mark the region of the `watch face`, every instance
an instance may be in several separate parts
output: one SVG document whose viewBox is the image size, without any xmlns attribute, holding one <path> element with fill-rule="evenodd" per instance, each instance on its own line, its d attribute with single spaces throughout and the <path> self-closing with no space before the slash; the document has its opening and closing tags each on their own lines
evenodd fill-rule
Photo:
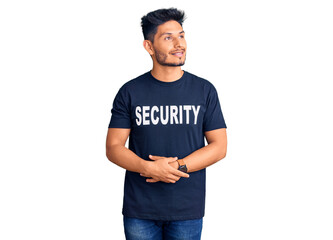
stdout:
<svg viewBox="0 0 333 240">
<path fill-rule="evenodd" d="M 186 165 L 183 165 L 179 167 L 179 170 L 185 173 L 187 173 L 187 169 Z"/>
</svg>

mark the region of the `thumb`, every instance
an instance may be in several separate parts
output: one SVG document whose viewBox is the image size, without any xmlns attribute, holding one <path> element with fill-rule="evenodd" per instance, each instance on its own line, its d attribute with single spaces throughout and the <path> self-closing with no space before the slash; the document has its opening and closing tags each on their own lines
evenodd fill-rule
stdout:
<svg viewBox="0 0 333 240">
<path fill-rule="evenodd" d="M 179 157 L 172 157 L 168 159 L 168 163 L 176 161 L 178 158 Z"/>
<path fill-rule="evenodd" d="M 152 160 L 157 160 L 162 157 L 158 156 L 149 155 L 149 158 Z"/>
</svg>

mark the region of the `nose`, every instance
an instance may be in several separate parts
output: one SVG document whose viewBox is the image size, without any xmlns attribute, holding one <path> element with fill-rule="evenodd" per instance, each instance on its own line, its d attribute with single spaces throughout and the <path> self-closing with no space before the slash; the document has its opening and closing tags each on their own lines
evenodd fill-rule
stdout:
<svg viewBox="0 0 333 240">
<path fill-rule="evenodd" d="M 186 40 L 183 39 L 175 38 L 174 43 L 175 48 L 182 47 L 186 46 L 185 45 L 184 41 Z"/>
</svg>

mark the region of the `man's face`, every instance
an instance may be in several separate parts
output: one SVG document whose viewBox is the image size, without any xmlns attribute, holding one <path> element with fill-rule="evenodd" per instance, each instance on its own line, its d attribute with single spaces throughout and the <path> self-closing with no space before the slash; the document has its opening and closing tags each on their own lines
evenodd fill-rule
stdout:
<svg viewBox="0 0 333 240">
<path fill-rule="evenodd" d="M 154 37 L 154 41 L 153 46 L 154 53 L 152 57 L 155 58 L 156 62 L 161 65 L 166 66 L 180 66 L 184 65 L 186 57 L 186 48 L 185 33 L 181 25 L 176 21 L 171 20 L 163 24 L 158 26 L 157 31 Z"/>
</svg>

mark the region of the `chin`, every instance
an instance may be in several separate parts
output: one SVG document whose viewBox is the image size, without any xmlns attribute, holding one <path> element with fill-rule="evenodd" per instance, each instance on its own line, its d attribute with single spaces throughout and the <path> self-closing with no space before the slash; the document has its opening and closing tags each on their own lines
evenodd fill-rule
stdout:
<svg viewBox="0 0 333 240">
<path fill-rule="evenodd" d="M 168 63 L 165 63 L 165 65 L 171 66 L 176 66 L 174 67 L 179 66 L 183 66 L 185 63 L 185 61 L 180 62 Z"/>
<path fill-rule="evenodd" d="M 186 63 L 184 62 L 180 63 L 167 63 L 163 65 L 167 66 L 171 66 L 175 67 L 182 66 Z"/>
</svg>

